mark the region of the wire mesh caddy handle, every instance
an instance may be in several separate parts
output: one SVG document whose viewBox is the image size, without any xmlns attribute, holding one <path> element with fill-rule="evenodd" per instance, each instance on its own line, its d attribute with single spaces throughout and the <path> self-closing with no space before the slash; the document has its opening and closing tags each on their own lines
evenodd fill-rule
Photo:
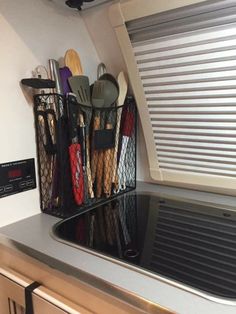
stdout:
<svg viewBox="0 0 236 314">
<path fill-rule="evenodd" d="M 46 213 L 59 217 L 67 217 L 97 204 L 106 201 L 112 197 L 135 188 L 136 174 L 136 107 L 134 102 L 127 98 L 124 106 L 120 107 L 113 106 L 108 108 L 85 107 L 77 103 L 74 94 L 68 95 L 72 97 L 68 103 L 68 97 L 56 94 L 40 94 L 34 96 L 34 105 L 38 159 L 38 164 L 41 204 L 41 209 Z M 124 149 L 125 135 L 128 139 Z M 127 135 L 127 128 L 130 129 Z"/>
<path fill-rule="evenodd" d="M 33 291 L 38 288 L 41 284 L 35 281 L 26 287 L 25 288 L 25 314 L 34 314 L 34 312 L 32 296 Z"/>
</svg>

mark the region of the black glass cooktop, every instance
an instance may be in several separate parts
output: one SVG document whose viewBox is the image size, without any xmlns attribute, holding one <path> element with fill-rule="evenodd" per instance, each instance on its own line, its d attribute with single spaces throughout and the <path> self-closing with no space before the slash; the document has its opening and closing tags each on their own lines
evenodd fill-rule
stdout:
<svg viewBox="0 0 236 314">
<path fill-rule="evenodd" d="M 61 239 L 101 254 L 138 267 L 150 272 L 184 284 L 193 288 L 199 289 L 211 294 L 227 298 L 236 298 L 236 213 L 225 209 L 177 200 L 159 197 L 154 195 L 130 193 L 122 196 L 105 204 L 61 222 L 56 226 L 55 234 Z"/>
</svg>

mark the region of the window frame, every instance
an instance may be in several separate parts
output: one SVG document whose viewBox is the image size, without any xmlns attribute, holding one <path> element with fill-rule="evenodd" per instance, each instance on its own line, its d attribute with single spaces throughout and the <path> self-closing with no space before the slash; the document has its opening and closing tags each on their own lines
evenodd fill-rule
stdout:
<svg viewBox="0 0 236 314">
<path fill-rule="evenodd" d="M 189 5 L 196 4 L 203 2 L 208 2 L 205 0 L 175 0 L 167 2 L 164 0 L 154 1 L 156 0 L 145 0 L 145 7 L 143 7 L 143 0 L 130 0 L 112 5 L 109 10 L 110 20 L 120 46 L 123 57 L 127 67 L 127 71 L 130 79 L 131 86 L 135 96 L 137 104 L 144 136 L 147 152 L 151 179 L 155 182 L 159 184 L 175 186 L 230 195 L 236 195 L 236 178 L 232 178 L 220 176 L 214 176 L 205 174 L 189 173 L 183 171 L 165 170 L 160 170 L 153 134 L 148 108 L 143 90 L 143 86 L 138 71 L 133 49 L 125 23 L 140 18 L 150 15 Z"/>
</svg>

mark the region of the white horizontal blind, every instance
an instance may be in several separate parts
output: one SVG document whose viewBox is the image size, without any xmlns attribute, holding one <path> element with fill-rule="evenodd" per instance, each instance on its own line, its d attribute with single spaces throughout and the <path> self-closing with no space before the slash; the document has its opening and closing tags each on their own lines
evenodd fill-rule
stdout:
<svg viewBox="0 0 236 314">
<path fill-rule="evenodd" d="M 153 132 L 153 136 L 156 147 L 159 170 L 200 174 L 216 177 L 227 177 L 232 179 L 236 177 L 236 21 L 231 21 L 227 24 L 219 25 L 172 35 L 156 37 L 151 40 L 133 40 L 132 45 L 137 65 L 142 82 L 148 108 Z M 143 38 L 139 27 L 139 38 Z"/>
</svg>

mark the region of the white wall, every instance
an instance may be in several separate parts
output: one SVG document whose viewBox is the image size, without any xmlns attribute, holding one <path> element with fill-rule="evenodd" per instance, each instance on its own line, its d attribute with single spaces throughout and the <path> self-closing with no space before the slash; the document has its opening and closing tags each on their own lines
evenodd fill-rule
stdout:
<svg viewBox="0 0 236 314">
<path fill-rule="evenodd" d="M 108 9 L 111 3 L 106 4 L 102 5 L 87 10 L 82 13 L 85 23 L 95 46 L 98 53 L 99 57 L 106 65 L 109 72 L 116 76 L 123 69 L 126 73 L 126 66 L 124 62 L 118 42 L 114 31 L 110 23 L 108 12 Z M 139 123 L 138 131 L 138 135 L 137 166 L 137 179 L 143 181 L 151 182 L 148 164 L 147 153 L 142 129 Z"/>
<path fill-rule="evenodd" d="M 22 78 L 30 76 L 33 69 L 40 64 L 46 65 L 49 58 L 60 59 L 68 48 L 74 48 L 79 52 L 85 73 L 93 80 L 96 75 L 96 69 L 99 59 L 93 44 L 82 19 L 78 13 L 64 6 L 64 1 L 60 0 L 22 0 L 18 1 L 0 0 L 0 89 L 1 93 L 0 100 L 0 163 L 22 159 L 31 158 L 36 158 L 35 134 L 34 131 L 32 105 L 27 100 L 24 96 L 20 87 L 19 82 Z M 39 203 L 39 193 L 37 189 L 0 199 L 0 226 L 22 219 L 26 217 L 40 212 Z"/>
</svg>

